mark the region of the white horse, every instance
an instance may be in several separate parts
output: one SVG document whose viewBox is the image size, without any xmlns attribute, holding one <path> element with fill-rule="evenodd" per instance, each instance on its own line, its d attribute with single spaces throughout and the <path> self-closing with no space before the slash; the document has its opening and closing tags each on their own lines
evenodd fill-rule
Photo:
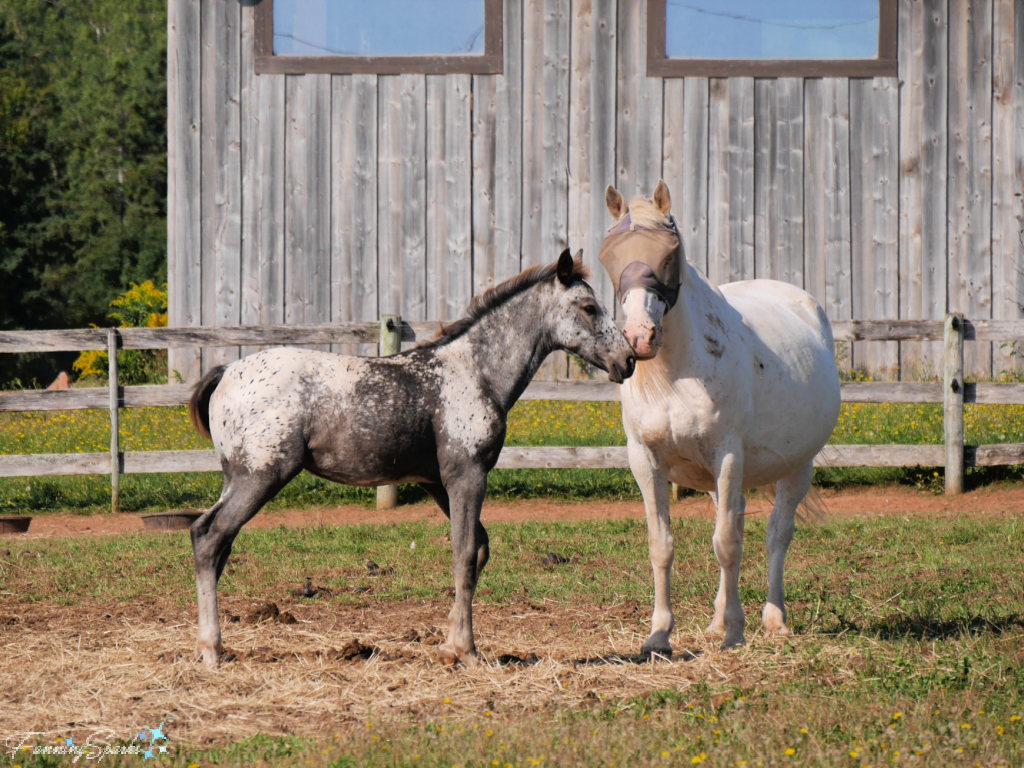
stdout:
<svg viewBox="0 0 1024 768">
<path fill-rule="evenodd" d="M 674 549 L 670 526 L 668 482 L 709 492 L 717 507 L 713 546 L 722 571 L 709 632 L 725 634 L 722 649 L 744 643 L 745 619 L 738 588 L 744 529 L 745 489 L 776 483 L 775 503 L 768 524 L 769 595 L 761 616 L 766 634 L 788 635 L 783 583 L 784 559 L 794 531 L 794 513 L 811 486 L 814 457 L 828 441 L 840 412 L 840 388 L 831 329 L 825 312 L 808 293 L 787 283 L 761 279 L 714 286 L 685 260 L 666 185 L 660 180 L 651 199 L 637 197 L 627 207 L 621 194 L 610 185 L 606 191 L 607 208 L 616 222 L 605 240 L 600 259 L 610 273 L 626 317 L 625 334 L 638 360 L 636 375 L 621 385 L 621 399 L 630 466 L 644 497 L 655 586 L 652 631 L 643 651 L 671 654 L 670 636 L 675 624 L 669 592 Z"/>
</svg>

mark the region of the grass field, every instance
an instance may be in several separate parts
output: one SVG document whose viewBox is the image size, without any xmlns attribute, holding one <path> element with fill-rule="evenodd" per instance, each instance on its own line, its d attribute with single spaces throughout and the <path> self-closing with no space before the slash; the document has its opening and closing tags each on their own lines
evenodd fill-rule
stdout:
<svg viewBox="0 0 1024 768">
<path fill-rule="evenodd" d="M 652 593 L 644 524 L 638 521 L 491 525 L 492 556 L 477 601 L 477 638 L 490 664 L 471 670 L 437 666 L 431 641 L 451 602 L 446 523 L 242 531 L 220 587 L 225 618 L 271 600 L 298 618 L 297 626 L 225 624 L 225 644 L 241 656 L 212 674 L 189 659 L 194 637 L 194 586 L 188 537 L 183 533 L 44 540 L 6 539 L 0 554 L 0 721 L 8 733 L 41 729 L 46 745 L 72 736 L 79 743 L 101 724 L 122 735 L 162 722 L 172 748 L 155 763 L 183 768 L 232 765 L 480 767 L 586 766 L 1020 766 L 1024 756 L 1024 526 L 1013 518 L 906 520 L 896 516 L 883 520 L 848 519 L 798 528 L 787 569 L 790 622 L 798 636 L 787 642 L 767 640 L 756 631 L 766 591 L 763 518 L 748 520 L 741 594 L 748 617 L 748 647 L 723 652 L 699 630 L 708 623 L 718 575 L 709 544 L 709 521 L 675 520 L 676 657 L 670 662 L 593 664 L 593 660 L 637 652 L 647 630 Z M 69 766 L 70 757 L 7 752 L 0 766 Z M 356 639 L 374 650 L 371 659 L 338 660 L 329 651 Z M 307 576 L 334 596 L 307 600 L 290 594 Z M 540 565 L 545 552 L 559 552 L 571 561 L 556 568 Z M 368 575 L 367 559 L 396 571 L 385 579 Z M 534 664 L 498 663 L 502 653 L 528 660 L 531 652 L 539 657 Z M 103 759 L 106 765 L 138 765 L 137 756 Z"/>
<path fill-rule="evenodd" d="M 507 445 L 624 445 L 619 403 L 521 402 L 510 413 Z M 0 454 L 96 452 L 109 450 L 109 422 L 105 411 L 72 411 L 51 413 L 0 414 Z M 628 470 L 501 470 L 490 473 L 489 497 L 506 499 L 539 498 L 639 498 L 638 490 Z M 940 405 L 886 405 L 846 404 L 831 441 L 836 444 L 904 443 L 906 444 L 942 443 L 942 417 Z M 38 513 L 50 511 L 96 512 L 109 508 L 109 480 L 104 477 L 0 479 L 0 511 L 11 513 Z M 126 511 L 209 507 L 219 494 L 221 478 L 212 474 L 126 476 L 121 479 L 121 506 Z M 121 442 L 125 451 L 196 449 L 211 446 L 193 432 L 183 408 L 141 408 L 122 411 Z M 1024 406 L 968 405 L 966 415 L 966 439 L 969 444 L 1024 442 Z M 374 491 L 340 486 L 303 474 L 272 501 L 270 508 L 296 508 L 349 503 L 372 503 Z M 941 477 L 930 469 L 852 469 L 818 470 L 815 482 L 828 486 L 888 482 L 941 489 Z M 1000 480 L 1021 480 L 1022 472 L 1019 468 L 980 468 L 967 470 L 968 486 Z M 403 502 L 426 501 L 427 495 L 412 485 L 401 490 Z"/>
</svg>

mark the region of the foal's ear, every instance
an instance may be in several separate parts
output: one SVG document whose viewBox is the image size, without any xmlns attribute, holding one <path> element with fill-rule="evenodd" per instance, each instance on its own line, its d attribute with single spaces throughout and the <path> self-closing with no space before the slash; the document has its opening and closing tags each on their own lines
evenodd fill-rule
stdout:
<svg viewBox="0 0 1024 768">
<path fill-rule="evenodd" d="M 569 249 L 567 247 L 560 255 L 557 266 L 557 275 L 558 279 L 564 286 L 569 287 L 573 282 L 574 263 Z"/>
<path fill-rule="evenodd" d="M 608 185 L 606 189 L 606 206 L 613 219 L 618 220 L 626 210 L 626 205 L 623 197 L 620 192 L 611 185 Z"/>
</svg>

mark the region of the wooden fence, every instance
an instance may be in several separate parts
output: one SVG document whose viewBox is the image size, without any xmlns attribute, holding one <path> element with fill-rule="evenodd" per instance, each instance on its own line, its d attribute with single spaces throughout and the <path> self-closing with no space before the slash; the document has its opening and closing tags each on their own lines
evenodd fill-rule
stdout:
<svg viewBox="0 0 1024 768">
<path fill-rule="evenodd" d="M 815 459 L 816 466 L 841 467 L 927 466 L 945 468 L 946 493 L 962 493 L 964 467 L 1024 464 L 1024 444 L 964 445 L 964 403 L 1024 404 L 1024 384 L 964 383 L 964 341 L 999 341 L 1024 338 L 1024 321 L 968 320 L 956 313 L 941 321 L 839 321 L 832 323 L 836 341 L 944 341 L 944 382 L 843 382 L 843 403 L 944 403 L 944 445 L 827 445 Z M 110 362 L 110 381 L 117 380 L 116 349 L 169 349 L 187 347 L 259 346 L 378 343 L 385 354 L 397 348 L 398 340 L 412 342 L 433 336 L 440 324 L 433 322 L 403 323 L 399 317 L 386 317 L 379 323 L 362 323 L 194 328 L 143 328 L 0 332 L 0 353 L 107 350 Z M 111 474 L 113 510 L 118 508 L 118 479 L 121 474 L 216 472 L 222 470 L 213 450 L 120 452 L 118 434 L 119 408 L 186 405 L 192 386 L 188 385 L 74 389 L 62 391 L 19 391 L 0 394 L 0 412 L 107 409 L 111 419 L 111 445 L 109 453 L 0 455 L 0 477 Z M 628 468 L 626 447 L 609 447 L 504 447 L 497 468 Z M 530 400 L 617 401 L 617 386 L 605 381 L 534 381 L 521 399 Z"/>
</svg>

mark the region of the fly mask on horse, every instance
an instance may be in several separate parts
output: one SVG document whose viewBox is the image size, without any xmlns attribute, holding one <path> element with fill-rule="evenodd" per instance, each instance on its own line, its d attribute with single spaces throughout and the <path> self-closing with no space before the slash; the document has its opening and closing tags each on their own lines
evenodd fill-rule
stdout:
<svg viewBox="0 0 1024 768">
<path fill-rule="evenodd" d="M 630 322 L 628 313 L 624 332 L 638 359 L 649 359 L 656 355 L 661 343 L 660 312 L 671 310 L 677 301 L 684 274 L 685 262 L 681 246 L 681 239 L 675 220 L 667 214 L 670 205 L 667 188 L 662 183 L 655 192 L 654 202 L 659 211 L 667 215 L 665 219 L 653 217 L 641 211 L 634 214 L 624 209 L 621 195 L 610 186 L 606 193 L 606 201 L 610 211 L 618 210 L 617 220 L 607 232 L 598 257 L 611 278 L 617 299 L 621 305 L 632 292 L 640 289 L 636 295 L 641 298 L 648 293 L 661 299 L 663 306 L 655 320 L 651 315 L 655 310 L 653 306 L 640 316 L 646 320 Z"/>
</svg>

